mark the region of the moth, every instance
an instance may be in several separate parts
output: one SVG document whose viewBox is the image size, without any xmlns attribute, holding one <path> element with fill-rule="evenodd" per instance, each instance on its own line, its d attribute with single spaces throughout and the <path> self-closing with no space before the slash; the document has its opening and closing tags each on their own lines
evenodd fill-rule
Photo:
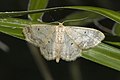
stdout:
<svg viewBox="0 0 120 80">
<path fill-rule="evenodd" d="M 83 50 L 85 50 L 94 47 L 100 43 L 105 37 L 103 33 L 95 29 L 89 28 L 80 27 L 76 26 L 64 26 L 63 23 L 59 23 L 59 25 L 55 25 L 39 24 L 35 24 L 26 26 L 23 28 L 23 32 L 27 41 L 40 48 L 41 53 L 44 57 L 45 59 L 50 60 L 56 60 L 56 62 L 59 62 L 60 58 L 61 59 L 68 61 L 72 61 L 76 59 L 76 58 L 81 56 L 82 49 Z"/>
</svg>

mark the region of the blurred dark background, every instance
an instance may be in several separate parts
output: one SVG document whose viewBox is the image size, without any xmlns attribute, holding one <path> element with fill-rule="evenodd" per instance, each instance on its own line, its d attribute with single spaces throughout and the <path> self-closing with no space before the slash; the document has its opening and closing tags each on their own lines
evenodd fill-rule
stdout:
<svg viewBox="0 0 120 80">
<path fill-rule="evenodd" d="M 30 51 L 25 41 L 21 40 L 5 34 L 1 33 L 0 34 L 0 41 L 1 41 L 6 44 L 9 48 L 9 51 L 7 52 L 2 51 L 4 50 L 0 50 L 0 80 L 44 80 L 43 74 L 41 72 L 36 64 L 35 60 Z M 82 80 L 120 80 L 120 72 L 104 66 L 90 61 L 82 58 L 78 58 L 76 61 L 72 62 L 66 62 L 61 60 L 58 64 L 54 61 L 48 61 L 44 60 L 44 62 L 51 74 L 54 80 L 76 80 L 78 79 L 73 79 L 71 72 L 74 71 L 75 71 L 80 74 L 76 74 L 76 76 L 78 75 L 81 79 Z M 120 1 L 120 0 L 49 0 L 48 6 L 46 7 L 64 6 L 71 5 L 75 5 L 92 6 L 101 7 L 109 9 L 119 11 L 120 9 L 120 5 L 119 7 Z M 16 11 L 27 10 L 28 0 L 0 0 L 0 12 L 5 11 Z M 62 13 L 58 12 L 56 12 L 56 13 L 52 15 L 48 13 L 44 15 L 44 21 L 52 21 L 51 16 L 56 20 L 58 20 L 64 18 L 69 12 Z M 28 17 L 26 16 L 24 16 L 22 17 L 19 18 L 25 19 Z M 109 21 L 112 23 L 115 23 L 111 21 Z M 110 22 L 106 23 L 107 24 Z M 57 16 L 54 16 L 55 15 Z M 77 69 L 74 69 L 75 68 Z"/>
</svg>

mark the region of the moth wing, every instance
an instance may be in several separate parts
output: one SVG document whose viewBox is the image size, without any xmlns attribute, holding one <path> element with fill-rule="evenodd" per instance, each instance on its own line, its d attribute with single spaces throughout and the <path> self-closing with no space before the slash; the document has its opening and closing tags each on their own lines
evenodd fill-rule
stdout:
<svg viewBox="0 0 120 80">
<path fill-rule="evenodd" d="M 82 50 L 80 49 L 74 41 L 75 40 L 71 39 L 71 38 L 67 33 L 66 35 L 66 31 L 64 35 L 64 41 L 63 45 L 62 49 L 63 47 L 61 54 L 60 55 L 62 59 L 68 61 L 72 61 L 76 59 L 78 56 L 79 58 L 81 54 L 80 54 Z"/>
<path fill-rule="evenodd" d="M 101 42 L 105 37 L 103 33 L 95 29 L 87 28 L 80 27 L 76 27 L 72 26 L 73 27 L 67 26 L 66 27 L 66 32 L 69 36 L 76 44 L 78 47 L 79 45 L 79 48 L 83 50 L 84 49 L 88 49 L 94 47 L 100 43 L 101 43 Z"/>
<path fill-rule="evenodd" d="M 31 43 L 36 46 L 40 47 L 41 53 L 47 60 L 51 60 L 55 59 L 55 56 L 57 55 L 53 54 L 53 50 L 55 35 L 55 26 L 51 25 L 47 25 L 41 24 L 42 25 L 38 24 L 32 24 L 34 25 L 30 25 L 23 28 L 23 32 L 27 41 Z"/>
</svg>

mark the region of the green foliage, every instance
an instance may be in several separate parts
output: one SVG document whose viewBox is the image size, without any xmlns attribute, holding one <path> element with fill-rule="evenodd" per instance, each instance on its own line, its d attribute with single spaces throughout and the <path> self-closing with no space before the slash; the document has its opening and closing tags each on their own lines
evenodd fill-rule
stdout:
<svg viewBox="0 0 120 80">
<path fill-rule="evenodd" d="M 47 0 L 41 0 L 39 1 L 43 1 L 44 5 L 40 5 L 40 7 L 36 0 L 36 2 L 34 2 L 34 0 L 29 1 L 33 3 L 29 3 L 29 10 L 31 11 L 27 11 L 11 12 L 1 12 L 0 15 L 0 31 L 2 32 L 18 38 L 23 39 L 24 39 L 24 35 L 22 33 L 22 27 L 25 27 L 25 25 L 30 24 L 38 23 L 37 21 L 38 17 L 41 17 L 42 15 L 41 11 L 42 12 L 44 12 L 53 10 L 66 9 L 70 9 L 83 10 L 87 11 L 86 15 L 90 13 L 95 14 L 97 14 L 95 18 L 95 19 L 98 18 L 103 18 L 103 16 L 115 21 L 116 23 L 120 23 L 120 13 L 110 10 L 102 8 L 86 6 L 73 6 L 59 7 L 43 9 L 46 5 Z M 120 71 L 120 49 L 119 49 L 116 47 L 115 47 L 105 44 L 102 43 L 96 47 L 92 49 L 87 50 L 82 53 L 82 57 L 83 57 L 90 60 L 101 64 L 109 67 Z M 9 17 L 21 16 L 26 14 L 29 14 L 31 20 L 34 20 L 32 21 L 20 19 L 12 18 Z M 109 44 L 120 44 L 120 42 L 114 43 L 116 42 L 112 43 L 112 42 Z M 39 13 L 41 14 L 36 14 L 32 15 L 30 15 L 34 13 Z M 65 18 L 68 19 L 73 19 L 73 17 L 69 18 Z M 76 16 L 76 15 L 77 14 L 73 15 Z M 77 17 L 79 16 L 78 14 Z M 32 22 L 35 21 L 37 22 Z M 118 27 L 120 27 L 119 25 Z M 37 6 L 34 6 L 35 5 Z"/>
<path fill-rule="evenodd" d="M 39 9 L 43 9 L 47 6 L 48 0 L 30 0 L 28 7 L 28 10 L 34 10 Z M 32 14 L 28 15 L 29 18 L 34 21 L 38 21 L 39 18 L 42 17 L 42 13 L 34 13 L 36 14 Z"/>
<path fill-rule="evenodd" d="M 82 57 L 84 57 L 85 58 L 93 61 L 104 65 L 112 68 L 118 70 L 120 70 L 120 49 L 118 49 L 114 47 L 101 43 L 101 44 L 94 48 L 87 51 L 84 51 Z"/>
<path fill-rule="evenodd" d="M 120 36 L 120 24 L 118 23 L 117 23 L 113 26 L 113 30 L 112 31 L 114 35 Z"/>
<path fill-rule="evenodd" d="M 9 35 L 22 39 L 24 39 L 24 37 L 22 33 L 22 28 L 26 25 L 31 24 L 35 24 L 39 22 L 30 21 L 21 19 L 13 18 L 1 18 L 0 21 L 0 32 L 2 32 Z"/>
<path fill-rule="evenodd" d="M 106 18 L 103 16 L 89 11 L 81 11 L 79 12 L 75 12 L 69 15 L 61 21 L 66 23 L 63 24 L 70 25 L 79 25 L 83 26 L 92 22 L 95 20 L 100 20 Z"/>
</svg>

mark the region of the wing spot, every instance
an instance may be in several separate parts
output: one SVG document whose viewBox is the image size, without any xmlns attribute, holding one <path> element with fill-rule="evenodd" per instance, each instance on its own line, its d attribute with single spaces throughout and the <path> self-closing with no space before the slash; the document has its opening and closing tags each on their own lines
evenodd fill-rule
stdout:
<svg viewBox="0 0 120 80">
<path fill-rule="evenodd" d="M 50 43 L 50 41 L 47 42 Z"/>
<path fill-rule="evenodd" d="M 88 32 L 84 31 L 84 35 L 85 34 Z"/>
<path fill-rule="evenodd" d="M 70 44 L 73 45 L 73 43 Z"/>
<path fill-rule="evenodd" d="M 39 31 L 41 29 L 38 28 L 37 30 Z"/>
</svg>

